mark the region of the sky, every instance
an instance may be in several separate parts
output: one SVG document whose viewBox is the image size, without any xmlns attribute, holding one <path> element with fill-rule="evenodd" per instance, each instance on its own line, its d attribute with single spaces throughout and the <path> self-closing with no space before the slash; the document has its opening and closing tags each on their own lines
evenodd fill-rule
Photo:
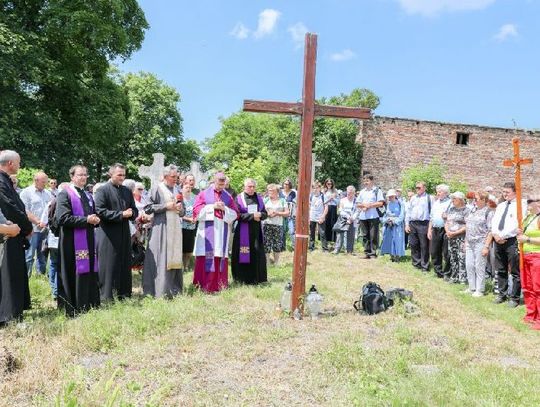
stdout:
<svg viewBox="0 0 540 407">
<path fill-rule="evenodd" d="M 316 98 L 350 93 L 354 88 L 369 88 L 382 99 L 375 115 L 513 128 L 515 121 L 520 129 L 539 129 L 540 63 L 540 0 L 284 0 L 280 1 L 238 0 L 138 0 L 150 25 L 141 49 L 118 67 L 125 72 L 150 71 L 181 94 L 179 108 L 183 118 L 184 138 L 202 141 L 220 130 L 220 119 L 241 110 L 244 98 L 295 102 L 301 99 L 302 88 L 304 35 L 308 31 L 318 34 Z"/>
</svg>

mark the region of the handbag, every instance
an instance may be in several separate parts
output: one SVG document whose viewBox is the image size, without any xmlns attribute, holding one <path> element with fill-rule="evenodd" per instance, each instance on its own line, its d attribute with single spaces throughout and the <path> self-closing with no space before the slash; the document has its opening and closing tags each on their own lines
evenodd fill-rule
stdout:
<svg viewBox="0 0 540 407">
<path fill-rule="evenodd" d="M 135 240 L 132 244 L 132 246 L 131 267 L 138 267 L 143 266 L 145 257 L 145 252 L 146 250 L 144 244 L 137 240 Z"/>
<path fill-rule="evenodd" d="M 350 225 L 347 220 L 347 219 L 341 216 L 339 216 L 335 224 L 333 225 L 332 230 L 335 232 L 345 232 L 349 230 Z"/>
</svg>

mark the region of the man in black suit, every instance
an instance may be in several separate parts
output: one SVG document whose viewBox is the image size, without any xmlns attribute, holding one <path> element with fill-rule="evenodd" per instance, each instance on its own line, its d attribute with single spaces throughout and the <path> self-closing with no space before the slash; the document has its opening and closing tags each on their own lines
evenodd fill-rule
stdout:
<svg viewBox="0 0 540 407">
<path fill-rule="evenodd" d="M 25 259 L 25 250 L 28 246 L 27 236 L 32 234 L 32 224 L 27 216 L 24 205 L 14 187 L 11 176 L 16 175 L 20 165 L 20 155 L 14 151 L 5 150 L 0 152 L 0 209 L 8 221 L 19 226 L 21 231 L 17 236 L 9 238 L 5 244 L 4 256 L 1 260 L 0 271 L 0 326 L 14 319 L 21 319 L 23 311 L 30 308 L 30 296 L 27 269 Z"/>
</svg>

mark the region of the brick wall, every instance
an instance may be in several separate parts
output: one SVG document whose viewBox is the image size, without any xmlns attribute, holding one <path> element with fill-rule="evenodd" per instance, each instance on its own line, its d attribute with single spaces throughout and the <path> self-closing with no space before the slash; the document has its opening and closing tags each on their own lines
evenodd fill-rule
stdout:
<svg viewBox="0 0 540 407">
<path fill-rule="evenodd" d="M 454 177 L 468 183 L 470 190 L 477 190 L 489 185 L 500 191 L 503 183 L 514 179 L 513 169 L 502 167 L 502 161 L 507 158 L 512 158 L 513 152 L 511 141 L 514 135 L 513 129 L 487 127 L 474 125 L 454 124 L 437 122 L 375 116 L 372 120 L 365 121 L 360 130 L 357 141 L 363 144 L 362 173 L 369 172 L 376 178 L 376 183 L 385 189 L 401 185 L 401 174 L 403 170 L 422 163 L 427 164 L 436 159 L 448 168 L 447 176 Z M 518 131 L 521 142 L 521 155 L 526 158 L 532 158 L 536 161 L 531 165 L 523 166 L 522 179 L 524 192 L 540 192 L 540 132 Z M 458 132 L 468 134 L 468 145 L 456 144 Z"/>
</svg>

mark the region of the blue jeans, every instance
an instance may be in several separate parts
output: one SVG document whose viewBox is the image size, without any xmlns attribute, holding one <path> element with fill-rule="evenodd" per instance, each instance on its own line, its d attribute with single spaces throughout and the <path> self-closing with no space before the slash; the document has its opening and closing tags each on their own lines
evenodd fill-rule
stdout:
<svg viewBox="0 0 540 407">
<path fill-rule="evenodd" d="M 59 252 L 58 249 L 50 248 L 49 251 L 50 256 L 49 257 L 49 282 L 51 289 L 52 294 L 55 299 L 57 296 L 57 283 L 58 261 L 58 256 Z"/>
<path fill-rule="evenodd" d="M 33 266 L 34 260 L 34 256 L 38 257 L 37 258 L 37 272 L 41 274 L 45 274 L 46 270 L 46 260 L 45 256 L 42 251 L 42 246 L 43 240 L 47 238 L 47 234 L 42 232 L 34 232 L 30 239 L 30 247 L 26 251 L 26 260 L 28 276 L 30 277 L 32 273 Z"/>
</svg>

